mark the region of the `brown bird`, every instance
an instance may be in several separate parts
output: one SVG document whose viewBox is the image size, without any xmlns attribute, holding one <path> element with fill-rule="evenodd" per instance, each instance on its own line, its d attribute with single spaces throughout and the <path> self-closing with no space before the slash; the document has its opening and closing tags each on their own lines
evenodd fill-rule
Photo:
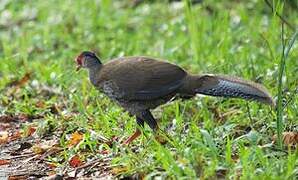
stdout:
<svg viewBox="0 0 298 180">
<path fill-rule="evenodd" d="M 196 75 L 190 74 L 178 66 L 165 61 L 158 60 L 148 57 L 123 57 L 114 59 L 103 65 L 94 52 L 84 51 L 76 58 L 77 70 L 81 68 L 87 68 L 89 72 L 89 78 L 91 83 L 132 115 L 136 116 L 136 121 L 139 126 L 143 127 L 145 121 L 155 133 L 159 129 L 156 121 L 150 111 L 158 106 L 167 102 L 176 97 L 183 98 L 189 98 L 193 97 L 197 94 L 235 98 L 239 98 L 258 101 L 264 103 L 274 105 L 273 101 L 267 90 L 261 85 L 253 82 L 237 78 L 218 75 L 212 75 L 208 74 L 202 75 Z M 135 133 L 124 142 L 128 144 L 140 135 L 141 132 L 137 126 Z"/>
</svg>

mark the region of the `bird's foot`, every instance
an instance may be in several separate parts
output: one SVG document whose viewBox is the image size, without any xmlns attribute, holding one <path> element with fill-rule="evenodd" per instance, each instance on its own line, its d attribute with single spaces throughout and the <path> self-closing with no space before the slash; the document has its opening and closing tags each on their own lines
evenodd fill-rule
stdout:
<svg viewBox="0 0 298 180">
<path fill-rule="evenodd" d="M 129 145 L 130 143 L 141 135 L 141 131 L 137 129 L 133 135 L 131 135 L 126 141 L 125 140 L 123 144 L 125 145 Z"/>
</svg>

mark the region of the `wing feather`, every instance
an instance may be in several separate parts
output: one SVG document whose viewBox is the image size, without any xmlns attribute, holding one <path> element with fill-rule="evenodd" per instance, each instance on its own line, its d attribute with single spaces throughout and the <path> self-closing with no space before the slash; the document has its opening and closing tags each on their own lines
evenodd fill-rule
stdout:
<svg viewBox="0 0 298 180">
<path fill-rule="evenodd" d="M 112 62 L 105 65 L 106 69 L 110 69 L 111 71 L 104 73 L 108 75 L 106 75 L 105 79 L 110 80 L 119 88 L 123 95 L 124 96 L 120 98 L 125 98 L 129 100 L 147 100 L 154 99 L 173 93 L 177 89 L 182 86 L 183 80 L 186 76 L 186 72 L 181 68 L 173 64 L 167 62 L 151 59 L 153 58 L 141 57 L 128 57 L 130 58 L 117 59 Z"/>
</svg>

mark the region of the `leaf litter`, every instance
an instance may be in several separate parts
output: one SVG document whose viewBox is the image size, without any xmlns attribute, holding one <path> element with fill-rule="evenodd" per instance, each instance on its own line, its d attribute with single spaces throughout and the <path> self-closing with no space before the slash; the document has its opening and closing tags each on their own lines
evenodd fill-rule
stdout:
<svg viewBox="0 0 298 180">
<path fill-rule="evenodd" d="M 38 100 L 34 107 L 42 110 L 37 113 L 30 114 L 22 113 L 17 114 L 9 113 L 0 115 L 0 173 L 0 177 L 5 177 L 9 179 L 22 179 L 48 177 L 74 178 L 75 177 L 111 177 L 111 173 L 109 153 L 101 153 L 101 151 L 96 152 L 82 153 L 77 152 L 72 156 L 68 158 L 63 158 L 65 151 L 71 150 L 77 148 L 78 144 L 84 141 L 84 133 L 80 131 L 68 132 L 66 142 L 66 147 L 62 147 L 60 141 L 65 129 L 61 127 L 52 132 L 46 131 L 47 134 L 43 134 L 37 133 L 45 129 L 39 130 L 38 123 L 45 121 L 48 116 L 52 116 L 59 119 L 68 120 L 76 116 L 76 112 L 59 113 L 66 110 L 65 105 L 59 104 L 48 105 L 44 101 Z M 29 86 L 38 92 L 38 94 L 44 98 L 52 95 L 63 97 L 61 89 L 40 84 L 34 86 L 29 82 L 32 77 L 32 73 L 26 73 L 21 79 L 14 80 L 6 85 L 4 92 L 8 97 L 11 96 L 17 100 L 22 97 L 17 94 L 21 93 L 20 89 Z M 96 138 L 99 143 L 109 143 L 109 139 L 92 131 L 92 137 Z M 60 159 L 58 162 L 51 159 Z M 95 155 L 100 153 L 100 157 Z M 93 156 L 91 159 L 89 155 Z"/>
<path fill-rule="evenodd" d="M 7 119 L 2 117 L 5 121 L 9 120 L 12 125 L 0 133 L 0 155 L 1 153 L 0 163 L 1 167 L 0 174 L 4 174 L 11 179 L 30 178 L 34 178 L 60 176 L 64 178 L 79 177 L 111 177 L 111 173 L 109 166 L 110 158 L 104 158 L 111 154 L 102 154 L 101 158 L 96 157 L 84 159 L 84 154 L 77 153 L 68 159 L 62 160 L 60 164 L 53 163 L 50 158 L 59 158 L 63 153 L 63 147 L 60 146 L 59 139 L 62 135 L 64 131 L 57 130 L 57 132 L 44 138 L 35 133 L 37 130 L 35 126 L 29 125 L 26 131 L 21 131 L 20 123 L 24 123 L 24 120 L 20 120 L 20 118 L 9 115 Z M 68 135 L 69 137 L 66 149 L 72 149 L 82 141 L 83 141 L 83 133 L 76 131 Z M 43 118 L 39 118 L 34 121 L 40 121 L 44 120 Z M 108 139 L 100 136 L 102 139 L 106 140 Z"/>
<path fill-rule="evenodd" d="M 284 145 L 284 146 L 294 148 L 298 148 L 298 132 L 284 132 L 282 135 L 282 141 Z M 277 135 L 274 135 L 273 138 L 273 143 L 276 144 L 277 142 Z"/>
</svg>

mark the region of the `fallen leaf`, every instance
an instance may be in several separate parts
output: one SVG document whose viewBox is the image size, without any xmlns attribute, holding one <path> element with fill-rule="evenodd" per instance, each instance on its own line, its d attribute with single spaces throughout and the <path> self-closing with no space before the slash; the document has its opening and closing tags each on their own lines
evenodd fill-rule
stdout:
<svg viewBox="0 0 298 180">
<path fill-rule="evenodd" d="M 16 131 L 13 135 L 9 137 L 9 141 L 13 141 L 18 139 L 21 138 L 21 134 L 20 131 Z"/>
<path fill-rule="evenodd" d="M 285 145 L 290 146 L 296 146 L 298 143 L 298 132 L 286 132 L 288 133 L 284 133 L 283 136 L 283 141 Z"/>
<path fill-rule="evenodd" d="M 35 127 L 31 125 L 32 126 L 28 126 L 23 132 L 22 135 L 26 137 L 32 136 L 35 132 L 36 131 L 36 127 Z"/>
<path fill-rule="evenodd" d="M 70 166 L 74 168 L 77 167 L 78 167 L 82 165 L 83 165 L 83 163 L 78 155 L 76 155 L 72 157 L 69 161 Z"/>
<path fill-rule="evenodd" d="M 83 138 L 83 134 L 80 133 L 76 131 L 77 132 L 75 132 L 72 134 L 70 139 L 68 143 L 68 147 L 71 147 L 78 144 Z"/>
<path fill-rule="evenodd" d="M 43 141 L 43 143 L 39 143 L 32 146 L 31 149 L 34 153 L 38 154 L 42 154 L 50 149 L 51 149 L 51 148 L 53 144 L 44 143 Z"/>
<path fill-rule="evenodd" d="M 124 172 L 128 171 L 128 168 L 123 166 L 118 166 L 120 167 L 115 167 L 112 169 L 112 173 L 116 175 Z"/>
<path fill-rule="evenodd" d="M 10 115 L 2 115 L 4 116 L 0 116 L 0 122 L 3 123 L 8 123 L 15 120 L 15 118 Z"/>
<path fill-rule="evenodd" d="M 52 163 L 46 163 L 50 170 L 51 169 L 54 169 L 58 166 L 56 164 Z"/>
<path fill-rule="evenodd" d="M 36 130 L 36 127 L 30 126 L 28 130 L 28 136 L 29 136 L 33 135 Z"/>
<path fill-rule="evenodd" d="M 9 176 L 8 179 L 9 180 L 24 180 L 29 179 L 28 176 L 24 175 L 25 176 L 21 175 L 17 175 L 13 176 Z"/>
<path fill-rule="evenodd" d="M 294 147 L 298 147 L 297 144 L 298 146 L 298 132 L 284 132 L 282 135 L 282 140 L 284 145 L 287 146 Z M 273 143 L 276 143 L 277 141 L 277 135 L 274 135 L 273 138 Z"/>
<path fill-rule="evenodd" d="M 39 101 L 34 105 L 38 108 L 45 108 L 45 102 L 43 101 Z"/>
<path fill-rule="evenodd" d="M 0 160 L 0 166 L 3 165 L 9 164 L 11 162 L 8 160 Z"/>
<path fill-rule="evenodd" d="M 6 115 L 0 116 L 0 122 L 3 123 L 7 123 L 19 121 L 26 121 L 30 120 L 43 118 L 43 115 L 32 115 L 21 114 L 17 115 Z"/>
<path fill-rule="evenodd" d="M 17 119 L 21 121 L 28 121 L 29 120 L 29 116 L 25 114 L 21 114 L 17 116 Z"/>
<path fill-rule="evenodd" d="M 10 87 L 17 86 L 15 87 L 20 87 L 26 84 L 29 80 L 31 76 L 31 72 L 30 74 L 29 72 L 25 74 L 21 79 L 10 82 L 7 86 Z"/>
<path fill-rule="evenodd" d="M 37 154 L 41 154 L 45 152 L 46 150 L 40 146 L 39 145 L 35 145 L 31 148 L 33 152 Z"/>
<path fill-rule="evenodd" d="M 6 131 L 0 131 L 0 144 L 3 144 L 8 142 L 8 132 Z"/>
<path fill-rule="evenodd" d="M 7 129 L 11 127 L 11 124 L 7 123 L 1 123 L 0 126 L 0 131 L 6 130 Z"/>
</svg>

